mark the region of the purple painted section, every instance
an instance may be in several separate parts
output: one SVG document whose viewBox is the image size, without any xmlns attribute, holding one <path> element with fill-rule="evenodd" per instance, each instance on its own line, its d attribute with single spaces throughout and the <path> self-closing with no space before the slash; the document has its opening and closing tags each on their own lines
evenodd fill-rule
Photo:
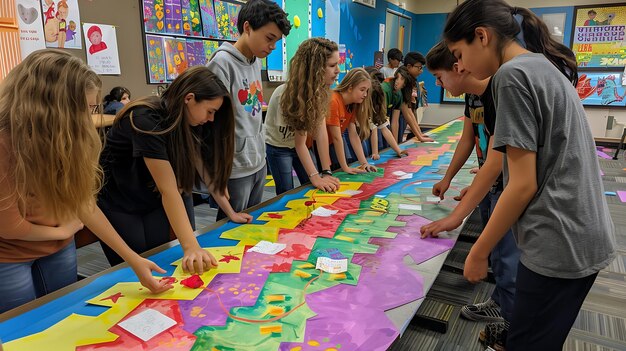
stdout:
<svg viewBox="0 0 626 351">
<path fill-rule="evenodd" d="M 254 253 L 245 253 L 240 274 L 219 274 L 200 295 L 191 301 L 178 301 L 184 322 L 183 330 L 192 333 L 202 326 L 222 326 L 226 324 L 227 316 L 221 307 L 216 294 L 210 291 L 217 292 L 224 307 L 230 311 L 233 307 L 250 306 L 255 305 L 259 294 L 264 287 L 274 256 Z"/>
</svg>

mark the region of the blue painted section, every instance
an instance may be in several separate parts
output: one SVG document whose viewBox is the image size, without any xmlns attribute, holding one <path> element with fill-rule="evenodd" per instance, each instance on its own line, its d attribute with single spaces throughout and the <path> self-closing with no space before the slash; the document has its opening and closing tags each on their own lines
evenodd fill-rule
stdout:
<svg viewBox="0 0 626 351">
<path fill-rule="evenodd" d="M 326 30 L 325 26 L 326 14 L 326 4 L 325 0 L 312 0 L 312 11 L 311 20 L 312 26 L 311 37 L 325 37 Z M 320 18 L 318 17 L 318 9 L 321 9 L 324 17 Z"/>
<path fill-rule="evenodd" d="M 564 30 L 564 45 L 570 47 L 571 42 L 571 38 L 573 30 L 572 25 L 573 27 L 574 7 L 572 6 L 565 7 L 556 7 L 534 8 L 529 9 L 541 18 L 542 14 L 566 13 L 565 25 Z"/>
<path fill-rule="evenodd" d="M 444 27 L 447 16 L 444 12 L 439 14 L 427 14 L 415 15 L 415 20 L 413 21 L 411 50 L 420 52 L 425 56 L 431 48 L 441 40 Z M 428 103 L 441 103 L 441 88 L 436 86 L 434 76 L 425 68 L 422 74 L 418 77 L 418 81 L 424 81 L 425 87 L 428 93 Z"/>
<path fill-rule="evenodd" d="M 276 43 L 276 49 L 270 53 L 267 58 L 267 65 L 268 70 L 283 70 L 283 59 L 282 54 L 283 38 Z M 283 0 L 273 0 L 278 4 L 283 8 L 284 8 Z"/>
</svg>

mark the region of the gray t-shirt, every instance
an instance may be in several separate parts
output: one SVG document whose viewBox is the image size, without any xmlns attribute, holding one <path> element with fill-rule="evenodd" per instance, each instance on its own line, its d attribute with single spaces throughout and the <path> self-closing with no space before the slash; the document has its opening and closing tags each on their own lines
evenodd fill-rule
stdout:
<svg viewBox="0 0 626 351">
<path fill-rule="evenodd" d="M 288 126 L 285 121 L 280 104 L 282 95 L 287 84 L 282 84 L 274 90 L 269 102 L 265 119 L 264 130 L 266 143 L 275 147 L 290 148 L 295 148 L 295 133 L 292 127 Z"/>
<path fill-rule="evenodd" d="M 594 141 L 580 100 L 574 87 L 556 67 L 541 54 L 525 54 L 516 57 L 500 67 L 493 79 L 493 90 L 497 114 L 494 139 L 494 149 L 504 152 L 508 146 L 536 152 L 538 190 L 526 209 L 512 228 L 521 252 L 520 260 L 526 267 L 539 274 L 547 276 L 572 279 L 585 277 L 595 273 L 608 265 L 615 255 L 614 228 L 605 198 Z M 505 157 L 504 171 L 505 183 L 510 179 Z"/>
</svg>

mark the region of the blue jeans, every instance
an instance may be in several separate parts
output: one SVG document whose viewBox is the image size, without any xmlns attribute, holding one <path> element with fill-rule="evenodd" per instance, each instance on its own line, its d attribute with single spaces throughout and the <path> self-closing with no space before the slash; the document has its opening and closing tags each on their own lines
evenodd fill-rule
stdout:
<svg viewBox="0 0 626 351">
<path fill-rule="evenodd" d="M 276 196 L 294 188 L 292 169 L 296 171 L 297 176 L 301 184 L 305 184 L 309 183 L 308 175 L 297 155 L 295 148 L 276 147 L 266 143 L 266 148 L 267 164 L 275 182 L 275 188 Z"/>
<path fill-rule="evenodd" d="M 509 229 L 505 235 L 494 248 L 490 254 L 490 261 L 496 284 L 496 286 L 491 297 L 500 306 L 502 316 L 506 321 L 511 321 L 515 296 L 516 287 L 517 269 L 519 264 L 520 252 L 518 248 L 512 231 Z M 492 190 L 486 196 L 489 202 L 489 217 L 493 212 L 496 204 L 503 190 Z"/>
<path fill-rule="evenodd" d="M 66 246 L 66 247 L 55 253 L 32 261 L 13 263 L 0 263 L 0 304 L 0 314 L 73 283 L 77 281 L 77 268 L 76 249 L 74 241 Z"/>
</svg>

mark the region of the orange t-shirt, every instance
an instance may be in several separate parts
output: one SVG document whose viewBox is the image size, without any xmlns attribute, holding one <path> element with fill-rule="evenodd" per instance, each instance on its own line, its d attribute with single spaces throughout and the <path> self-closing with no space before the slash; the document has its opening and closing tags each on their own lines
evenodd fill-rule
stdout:
<svg viewBox="0 0 626 351">
<path fill-rule="evenodd" d="M 3 238 L 3 232 L 22 233 L 28 233 L 31 229 L 33 223 L 42 225 L 55 226 L 58 222 L 46 215 L 34 197 L 29 196 L 27 200 L 27 207 L 25 211 L 20 210 L 16 196 L 13 192 L 15 187 L 15 181 L 10 174 L 13 159 L 11 151 L 10 137 L 2 132 L 0 136 L 0 262 L 4 263 L 27 262 L 56 253 L 70 243 L 73 237 L 63 240 L 37 241 L 28 241 Z"/>
<path fill-rule="evenodd" d="M 331 99 L 329 110 L 329 115 L 326 119 L 327 130 L 329 126 L 339 126 L 342 134 L 348 127 L 351 122 L 354 122 L 354 116 L 353 112 L 347 110 L 347 108 L 341 95 L 341 93 L 337 92 L 333 92 Z M 332 144 L 332 138 L 330 138 L 330 131 L 329 133 L 329 143 Z"/>
</svg>

